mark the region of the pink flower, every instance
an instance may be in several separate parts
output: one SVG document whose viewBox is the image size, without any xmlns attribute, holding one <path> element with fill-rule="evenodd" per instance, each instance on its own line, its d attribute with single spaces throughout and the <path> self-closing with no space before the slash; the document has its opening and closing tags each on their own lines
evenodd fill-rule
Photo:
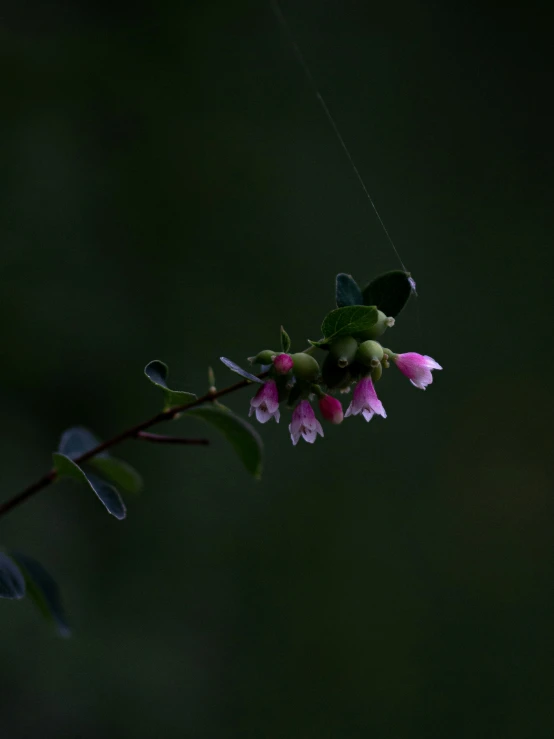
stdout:
<svg viewBox="0 0 554 739">
<path fill-rule="evenodd" d="M 278 423 L 280 416 L 277 385 L 274 380 L 270 379 L 261 386 L 254 397 L 251 399 L 249 417 L 255 412 L 257 420 L 261 423 L 267 423 L 273 416 Z"/>
<path fill-rule="evenodd" d="M 344 415 L 346 416 L 362 414 L 366 421 L 370 421 L 375 414 L 379 415 L 386 419 L 386 413 L 380 400 L 378 399 L 371 377 L 367 377 L 360 380 L 356 386 L 353 395 L 353 399 Z"/>
<path fill-rule="evenodd" d="M 325 395 L 319 399 L 319 405 L 320 411 L 324 419 L 334 424 L 340 424 L 343 420 L 343 410 L 340 401 L 329 395 Z"/>
<path fill-rule="evenodd" d="M 297 444 L 301 436 L 309 443 L 314 443 L 318 432 L 323 437 L 323 431 L 320 423 L 316 418 L 313 410 L 308 400 L 303 400 L 298 404 L 293 413 L 292 420 L 289 429 L 293 445 Z"/>
<path fill-rule="evenodd" d="M 275 369 L 278 374 L 287 374 L 291 370 L 293 366 L 293 362 L 292 358 L 289 354 L 283 353 L 279 353 L 273 358 L 273 362 Z"/>
<path fill-rule="evenodd" d="M 425 390 L 428 385 L 432 383 L 433 379 L 431 371 L 443 369 L 435 360 L 428 356 L 411 352 L 397 355 L 394 359 L 397 366 L 404 375 L 407 376 L 415 387 Z"/>
</svg>

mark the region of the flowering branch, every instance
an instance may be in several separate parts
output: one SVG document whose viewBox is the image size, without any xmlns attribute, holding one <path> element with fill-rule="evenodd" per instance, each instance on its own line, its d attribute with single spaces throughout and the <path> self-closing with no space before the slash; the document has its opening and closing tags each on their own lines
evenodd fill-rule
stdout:
<svg viewBox="0 0 554 739">
<path fill-rule="evenodd" d="M 161 437 L 153 438 L 153 434 L 144 435 L 144 430 L 160 423 L 174 419 L 178 414 L 186 412 L 205 403 L 214 401 L 224 396 L 248 386 L 252 383 L 245 379 L 218 391 L 210 391 L 203 396 L 190 403 L 175 407 L 157 414 L 151 418 L 118 434 L 110 439 L 79 455 L 73 461 L 79 465 L 88 461 L 127 439 L 136 438 L 146 438 L 150 441 L 161 441 Z M 4 503 L 0 505 L 0 518 L 33 496 L 53 483 L 60 475 L 56 469 L 52 469 L 38 480 Z M 259 378 L 263 378 L 267 373 L 260 373 Z M 180 443 L 191 443 L 191 440 L 184 440 Z M 206 440 L 195 443 L 208 443 Z"/>
<path fill-rule="evenodd" d="M 291 339 L 281 326 L 280 351 L 265 349 L 249 359 L 251 365 L 259 365 L 259 374 L 253 374 L 226 358 L 220 358 L 225 366 L 243 379 L 221 390 L 216 390 L 213 370 L 208 370 L 209 391 L 200 397 L 186 391 L 171 389 L 168 385 L 169 367 L 159 360 L 148 363 L 144 371 L 149 381 L 163 393 L 164 407 L 158 414 L 102 442 L 85 428 L 75 427 L 64 431 L 57 451 L 53 454 L 54 466 L 49 472 L 0 506 L 0 518 L 63 476 L 73 478 L 91 489 L 109 512 L 118 519 L 126 518 L 126 508 L 119 491 L 138 492 L 142 484 L 139 474 L 127 463 L 111 456 L 109 450 L 129 438 L 159 444 L 204 446 L 210 443 L 206 438 L 188 438 L 152 433 L 149 428 L 184 415 L 209 423 L 227 438 L 248 471 L 258 479 L 262 474 L 262 442 L 255 428 L 218 402 L 220 398 L 253 384 L 259 388 L 250 401 L 249 415 L 263 425 L 272 419 L 279 423 L 283 404 L 293 411 L 288 429 L 294 446 L 302 439 L 312 445 L 325 432 L 311 405 L 316 399 L 323 421 L 340 425 L 346 417 L 361 415 L 368 423 L 375 415 L 387 418 L 383 404 L 376 394 L 375 385 L 393 362 L 415 387 L 425 390 L 433 380 L 432 371 L 442 369 L 432 357 L 411 352 L 398 354 L 377 341 L 390 328 L 416 288 L 409 273 L 397 270 L 378 277 L 361 290 L 350 275 L 338 274 L 336 282 L 336 308 L 325 317 L 321 326 L 322 338 L 300 353 L 291 353 Z M 0 553 L 0 597 L 21 598 L 27 592 L 54 621 L 60 634 L 67 635 L 69 631 L 56 584 L 40 564 L 25 555 Z M 352 399 L 345 412 L 339 399 L 332 394 L 349 392 L 354 387 Z M 317 348 L 327 354 L 321 364 L 311 355 Z"/>
</svg>

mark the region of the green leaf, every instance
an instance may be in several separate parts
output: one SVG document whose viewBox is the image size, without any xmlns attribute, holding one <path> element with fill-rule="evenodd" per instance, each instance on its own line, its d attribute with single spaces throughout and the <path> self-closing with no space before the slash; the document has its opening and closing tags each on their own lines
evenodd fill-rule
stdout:
<svg viewBox="0 0 554 739">
<path fill-rule="evenodd" d="M 101 443 L 99 439 L 94 436 L 89 430 L 83 427 L 72 427 L 63 432 L 58 449 L 60 453 L 72 459 L 76 458 L 96 447 Z M 107 456 L 107 452 L 103 452 L 102 455 Z"/>
<path fill-rule="evenodd" d="M 410 273 L 399 270 L 395 270 L 383 274 L 377 277 L 366 286 L 363 291 L 364 305 L 374 305 L 386 315 L 396 317 L 402 310 L 408 301 L 412 292 L 412 283 L 410 280 Z"/>
<path fill-rule="evenodd" d="M 362 293 L 358 285 L 351 275 L 340 273 L 336 277 L 336 301 L 337 307 L 341 307 L 357 305 L 363 305 L 364 303 Z"/>
<path fill-rule="evenodd" d="M 112 456 L 105 450 L 86 462 L 103 476 L 129 493 L 138 493 L 142 488 L 142 480 L 138 472 L 129 464 Z M 78 457 L 96 447 L 101 443 L 89 430 L 83 427 L 71 427 L 62 434 L 58 451 L 73 460 Z"/>
<path fill-rule="evenodd" d="M 84 483 L 90 487 L 110 513 L 120 520 L 124 519 L 126 515 L 126 508 L 118 492 L 115 488 L 94 475 L 90 473 L 85 473 L 81 467 L 64 454 L 53 453 L 54 466 L 58 473 L 62 477 L 69 477 Z"/>
<path fill-rule="evenodd" d="M 0 598 L 19 599 L 24 597 L 26 592 L 25 581 L 24 577 L 20 570 L 11 558 L 0 551 Z"/>
<path fill-rule="evenodd" d="M 107 455 L 100 455 L 87 461 L 94 469 L 109 481 L 128 493 L 137 494 L 142 490 L 143 482 L 139 473 L 130 465 L 124 461 Z"/>
<path fill-rule="evenodd" d="M 286 353 L 290 352 L 291 345 L 291 341 L 290 337 L 283 327 L 281 325 L 280 332 L 281 344 L 282 352 Z"/>
<path fill-rule="evenodd" d="M 169 389 L 167 385 L 167 380 L 169 373 L 168 366 L 164 363 L 158 360 L 154 360 L 145 367 L 144 372 L 148 379 L 155 385 L 159 387 L 163 390 L 165 399 L 164 410 L 168 410 L 175 407 L 184 405 L 193 402 L 197 397 L 195 394 L 183 391 L 177 391 Z"/>
<path fill-rule="evenodd" d="M 238 374 L 248 380 L 255 383 L 264 384 L 264 381 L 247 371 L 243 369 L 232 361 L 224 357 L 220 357 L 220 361 L 232 371 Z"/>
<path fill-rule="evenodd" d="M 328 314 L 323 321 L 321 328 L 324 338 L 318 342 L 309 342 L 319 346 L 327 343 L 333 339 L 342 336 L 354 335 L 369 329 L 376 323 L 378 316 L 377 309 L 373 306 L 350 306 L 335 309 Z"/>
<path fill-rule="evenodd" d="M 195 416 L 209 423 L 219 430 L 232 445 L 246 468 L 254 476 L 259 479 L 262 471 L 262 454 L 263 446 L 262 441 L 256 430 L 248 423 L 228 410 L 221 407 L 207 406 L 203 406 L 186 411 L 188 416 Z"/>
<path fill-rule="evenodd" d="M 45 570 L 43 566 L 35 560 L 21 553 L 11 552 L 10 554 L 20 567 L 24 577 L 28 595 L 34 602 L 44 617 L 49 621 L 54 623 L 60 636 L 68 637 L 71 633 L 65 614 L 58 585 L 49 573 Z"/>
</svg>

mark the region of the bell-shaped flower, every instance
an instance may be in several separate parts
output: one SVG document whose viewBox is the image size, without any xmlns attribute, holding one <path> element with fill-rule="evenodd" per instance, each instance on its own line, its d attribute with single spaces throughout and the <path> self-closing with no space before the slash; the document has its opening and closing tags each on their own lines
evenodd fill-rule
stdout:
<svg viewBox="0 0 554 739">
<path fill-rule="evenodd" d="M 319 408 L 324 419 L 334 424 L 340 424 L 343 420 L 343 409 L 339 400 L 327 394 L 319 399 Z"/>
<path fill-rule="evenodd" d="M 433 382 L 432 370 L 441 370 L 442 368 L 435 360 L 428 356 L 410 352 L 411 353 L 398 354 L 393 358 L 397 366 L 404 375 L 409 378 L 413 385 L 418 388 L 425 390 L 428 385 Z"/>
<path fill-rule="evenodd" d="M 278 396 L 278 390 L 275 381 L 270 379 L 265 382 L 259 389 L 254 397 L 251 399 L 250 406 L 249 417 L 256 413 L 256 419 L 261 423 L 265 423 L 273 418 L 279 423 L 280 416 Z"/>
<path fill-rule="evenodd" d="M 309 401 L 303 400 L 295 408 L 289 428 L 293 445 L 296 445 L 302 436 L 307 443 L 314 443 L 318 433 L 323 437 L 323 431 L 320 423 L 316 418 Z"/>
<path fill-rule="evenodd" d="M 362 414 L 366 421 L 370 421 L 375 414 L 379 415 L 386 419 L 386 413 L 382 404 L 378 398 L 371 377 L 368 376 L 360 380 L 356 386 L 353 394 L 353 398 L 344 416 L 346 416 Z"/>
</svg>

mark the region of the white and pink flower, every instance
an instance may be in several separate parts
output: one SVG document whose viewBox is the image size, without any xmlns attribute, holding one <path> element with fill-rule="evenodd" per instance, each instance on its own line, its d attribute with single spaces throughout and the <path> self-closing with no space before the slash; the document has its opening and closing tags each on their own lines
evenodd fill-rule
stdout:
<svg viewBox="0 0 554 739">
<path fill-rule="evenodd" d="M 250 406 L 249 417 L 256 413 L 256 419 L 261 423 L 265 423 L 274 417 L 278 424 L 280 417 L 278 391 L 275 381 L 270 379 L 265 382 L 259 389 L 256 394 L 251 400 Z"/>
<path fill-rule="evenodd" d="M 340 424 L 343 420 L 344 415 L 342 406 L 339 400 L 327 394 L 319 399 L 319 408 L 324 419 L 334 424 Z"/>
<path fill-rule="evenodd" d="M 400 371 L 410 380 L 415 387 L 425 390 L 427 386 L 433 382 L 432 370 L 442 370 L 442 368 L 432 357 L 411 352 L 410 353 L 398 354 L 393 358 Z"/>
<path fill-rule="evenodd" d="M 289 430 L 293 444 L 296 445 L 301 437 L 308 443 L 314 443 L 318 433 L 323 437 L 323 431 L 320 423 L 316 418 L 309 401 L 303 399 L 296 407 L 293 413 L 291 424 L 289 426 Z"/>
<path fill-rule="evenodd" d="M 386 414 L 383 405 L 377 396 L 371 377 L 368 376 L 360 380 L 356 386 L 353 394 L 353 398 L 345 414 L 346 417 L 354 415 L 362 414 L 366 421 L 370 421 L 375 414 L 379 415 L 386 419 Z"/>
</svg>

